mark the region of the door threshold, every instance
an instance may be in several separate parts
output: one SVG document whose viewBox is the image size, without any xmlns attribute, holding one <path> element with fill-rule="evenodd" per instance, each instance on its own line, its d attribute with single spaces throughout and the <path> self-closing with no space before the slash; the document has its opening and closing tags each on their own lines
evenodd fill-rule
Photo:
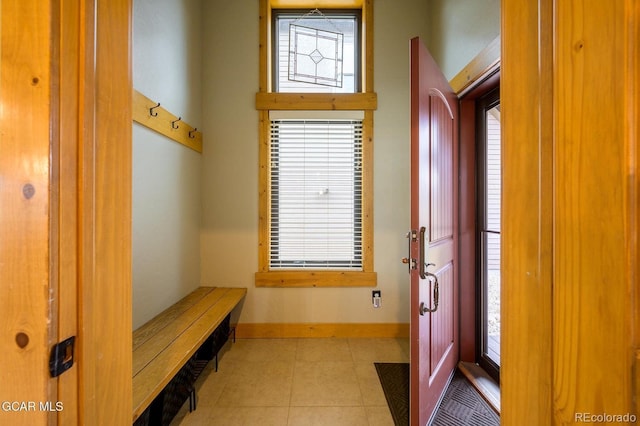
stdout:
<svg viewBox="0 0 640 426">
<path fill-rule="evenodd" d="M 500 414 L 500 389 L 499 384 L 482 369 L 479 365 L 474 363 L 460 361 L 458 367 L 477 390 L 498 415 Z"/>
</svg>

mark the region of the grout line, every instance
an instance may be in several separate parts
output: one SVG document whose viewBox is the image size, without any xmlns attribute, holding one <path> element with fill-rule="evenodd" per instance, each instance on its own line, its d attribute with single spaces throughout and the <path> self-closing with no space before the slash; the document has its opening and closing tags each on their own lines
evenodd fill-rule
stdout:
<svg viewBox="0 0 640 426">
<path fill-rule="evenodd" d="M 300 339 L 296 337 L 295 342 L 295 353 L 293 359 L 293 368 L 291 376 L 289 395 L 289 401 L 287 409 L 287 426 L 290 422 L 291 418 L 292 400 L 294 387 L 294 381 L 298 362 L 298 358 L 300 349 Z"/>
</svg>

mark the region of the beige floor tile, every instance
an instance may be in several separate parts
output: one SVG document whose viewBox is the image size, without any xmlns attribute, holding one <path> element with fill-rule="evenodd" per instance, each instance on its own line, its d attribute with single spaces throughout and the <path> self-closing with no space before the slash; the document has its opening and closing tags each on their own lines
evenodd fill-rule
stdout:
<svg viewBox="0 0 640 426">
<path fill-rule="evenodd" d="M 202 407 L 198 406 L 196 410 L 192 412 L 188 412 L 188 401 L 176 416 L 171 423 L 171 426 L 205 426 L 210 424 L 210 407 Z"/>
<path fill-rule="evenodd" d="M 410 356 L 410 342 L 408 338 L 397 338 L 399 339 L 395 339 L 402 349 L 404 353 L 406 356 L 406 362 L 409 362 Z"/>
<path fill-rule="evenodd" d="M 214 369 L 213 362 L 210 362 L 201 374 L 195 384 L 198 407 L 200 405 L 209 407 L 215 404 L 215 403 L 223 392 L 228 380 L 233 377 L 234 366 L 241 362 L 225 359 L 220 361 L 217 373 Z"/>
<path fill-rule="evenodd" d="M 298 339 L 238 339 L 225 356 L 231 358 L 229 359 L 255 362 L 272 361 L 285 361 L 292 362 L 295 360 L 298 342 Z"/>
<path fill-rule="evenodd" d="M 409 362 L 409 356 L 406 348 L 405 339 L 373 338 L 351 338 L 349 342 L 354 362 Z"/>
<path fill-rule="evenodd" d="M 289 407 L 213 407 L 211 411 L 208 425 L 231 426 L 253 426 L 257 425 L 264 426 L 282 426 L 287 425 L 289 412 Z"/>
<path fill-rule="evenodd" d="M 374 364 L 370 362 L 359 362 L 354 364 L 363 399 L 363 404 L 366 406 L 386 406 L 387 402 L 376 370 Z"/>
<path fill-rule="evenodd" d="M 288 426 L 368 426 L 368 420 L 364 407 L 291 407 Z"/>
<path fill-rule="evenodd" d="M 394 426 L 394 421 L 390 411 L 387 405 L 382 406 L 370 407 L 365 407 L 366 412 L 369 426 Z"/>
<path fill-rule="evenodd" d="M 215 373 L 213 361 L 209 363 L 196 383 L 198 402 L 197 410 L 189 414 L 187 401 L 171 426 L 214 425 L 329 425 L 333 426 L 352 425 L 392 426 L 393 422 L 373 362 L 409 362 L 409 339 L 331 339 L 245 339 L 227 343 L 219 355 L 219 370 Z"/>
<path fill-rule="evenodd" d="M 213 406 L 233 406 L 237 407 L 248 406 L 288 406 L 290 401 L 293 366 L 292 362 L 273 361 L 265 362 L 251 362 L 245 361 L 239 363 L 234 367 L 232 375 L 228 379 L 221 394 Z"/>
<path fill-rule="evenodd" d="M 332 361 L 320 362 L 312 362 L 296 361 L 291 396 L 291 406 L 362 406 L 362 399 L 360 389 L 353 362 Z"/>
<path fill-rule="evenodd" d="M 328 338 L 330 339 L 300 339 L 298 343 L 298 347 L 296 359 L 299 361 L 352 361 L 352 357 L 348 339 Z"/>
</svg>

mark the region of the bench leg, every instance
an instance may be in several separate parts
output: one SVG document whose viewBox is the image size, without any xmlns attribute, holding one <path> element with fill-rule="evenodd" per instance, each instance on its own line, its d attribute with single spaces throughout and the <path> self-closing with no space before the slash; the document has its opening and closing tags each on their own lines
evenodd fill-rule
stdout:
<svg viewBox="0 0 640 426">
<path fill-rule="evenodd" d="M 195 388 L 192 387 L 190 390 L 189 399 L 189 403 L 190 403 L 189 407 L 189 411 L 192 412 L 196 410 L 196 404 L 197 404 Z"/>
</svg>

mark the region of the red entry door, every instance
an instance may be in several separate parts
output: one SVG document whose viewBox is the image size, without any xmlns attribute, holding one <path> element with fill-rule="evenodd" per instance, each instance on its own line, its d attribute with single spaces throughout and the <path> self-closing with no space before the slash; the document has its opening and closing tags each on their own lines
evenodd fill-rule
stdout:
<svg viewBox="0 0 640 426">
<path fill-rule="evenodd" d="M 411 280 L 410 301 L 411 305 L 410 334 L 411 342 L 410 411 L 411 425 L 426 425 L 432 416 L 458 361 L 458 276 L 457 253 L 458 225 L 458 191 L 457 98 L 439 69 L 420 39 L 414 37 L 411 41 L 411 229 L 410 241 L 411 253 L 410 272 Z"/>
</svg>

